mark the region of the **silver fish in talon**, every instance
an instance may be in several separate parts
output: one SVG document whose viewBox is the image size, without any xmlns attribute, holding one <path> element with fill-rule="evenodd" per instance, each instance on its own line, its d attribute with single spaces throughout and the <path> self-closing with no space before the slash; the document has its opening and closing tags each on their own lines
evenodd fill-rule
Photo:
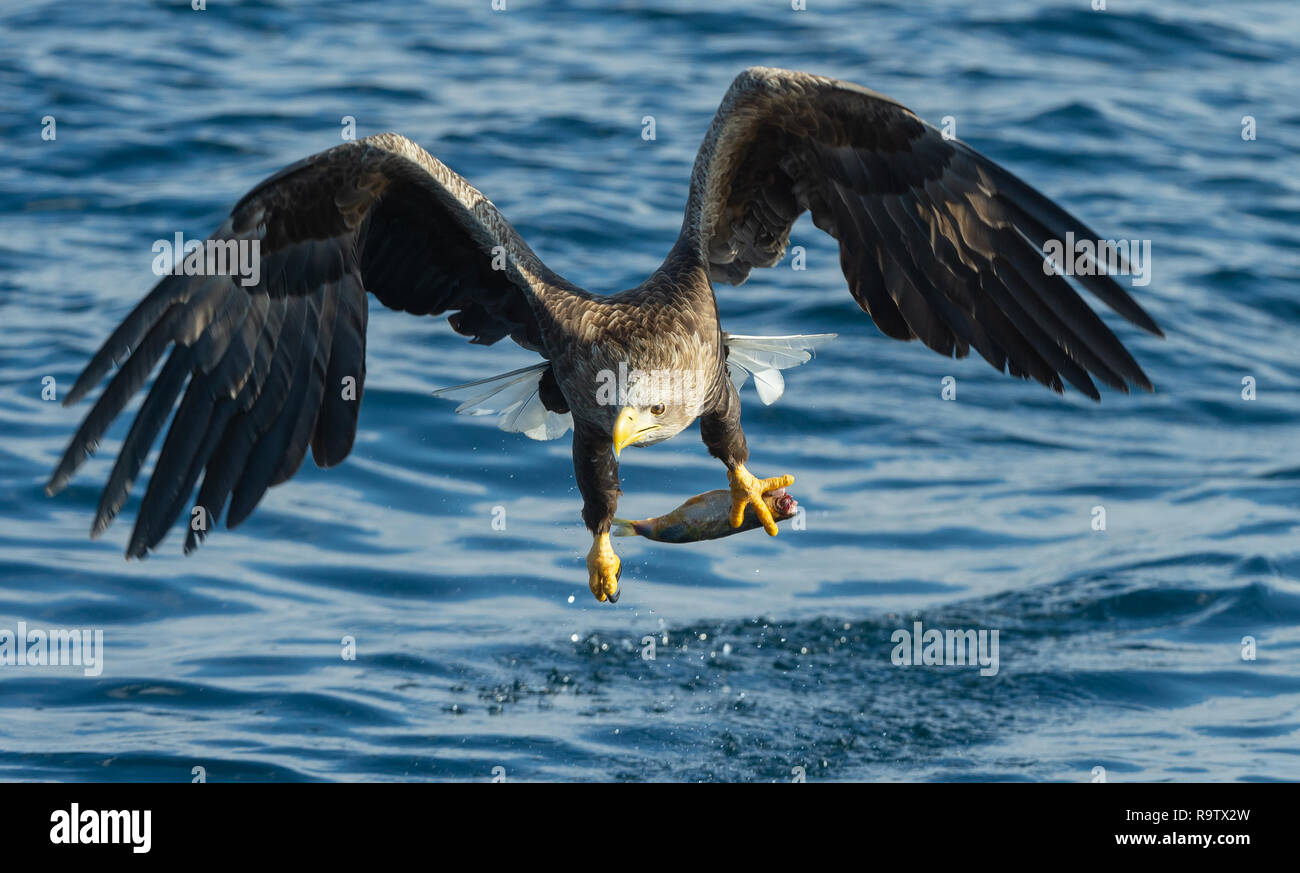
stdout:
<svg viewBox="0 0 1300 873">
<path fill-rule="evenodd" d="M 715 539 L 762 527 L 762 523 L 752 511 L 747 511 L 739 528 L 731 526 L 729 518 L 732 503 L 730 490 L 718 489 L 694 496 L 667 514 L 643 520 L 614 519 L 610 533 L 615 536 L 639 536 L 660 542 L 673 543 L 687 543 Z M 784 521 L 796 516 L 799 506 L 794 497 L 783 487 L 762 495 L 775 521 Z"/>
</svg>

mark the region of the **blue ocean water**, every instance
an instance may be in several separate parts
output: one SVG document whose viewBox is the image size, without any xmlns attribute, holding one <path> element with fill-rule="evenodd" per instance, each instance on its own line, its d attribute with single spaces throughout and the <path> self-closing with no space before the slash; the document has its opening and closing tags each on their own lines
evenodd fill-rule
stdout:
<svg viewBox="0 0 1300 873">
<path fill-rule="evenodd" d="M 1128 780 L 1300 780 L 1300 458 L 1297 454 L 1300 213 L 1299 7 L 1290 2 L 1123 2 L 1095 12 L 1085 0 L 807 4 L 590 0 L 426 3 L 260 2 L 70 4 L 0 3 L 0 626 L 102 629 L 103 674 L 0 665 L 0 780 L 190 780 L 196 766 L 212 781 L 473 779 L 736 780 L 1008 780 Z M 614 608 L 590 599 L 568 440 L 540 444 L 457 415 L 429 391 L 530 363 L 518 347 L 470 347 L 442 321 L 372 309 L 365 404 L 354 454 L 333 471 L 307 465 L 236 531 L 219 530 L 189 559 L 176 531 L 143 563 L 121 558 L 142 488 L 102 539 L 86 533 L 127 416 L 64 494 L 47 499 L 41 487 L 90 401 L 66 409 L 41 397 L 48 376 L 61 396 L 101 341 L 150 286 L 153 241 L 209 233 L 246 189 L 284 164 L 340 142 L 341 118 L 353 116 L 359 136 L 394 129 L 421 143 L 494 200 L 551 268 L 593 291 L 632 287 L 658 264 L 677 235 L 692 156 L 729 81 L 749 64 L 791 67 L 853 80 L 899 99 L 933 123 L 952 115 L 957 134 L 1111 237 L 1152 240 L 1153 281 L 1135 293 L 1169 335 L 1163 342 L 1106 316 L 1155 382 L 1154 395 L 1066 396 L 881 336 L 846 294 L 834 243 L 802 218 L 791 241 L 807 248 L 807 271 L 781 266 L 718 292 L 725 327 L 740 333 L 838 332 L 841 337 L 788 379 L 785 398 L 767 408 L 746 388 L 744 420 L 758 474 L 793 473 L 807 528 L 684 546 L 620 540 L 625 594 Z M 624 515 L 651 516 L 726 480 L 693 431 L 623 458 Z M 892 634 L 919 621 L 929 628 L 998 630 L 999 671 L 894 665 Z M 956 400 L 940 399 L 944 377 L 956 378 Z M 356 660 L 340 657 L 343 637 L 356 639 Z"/>
</svg>

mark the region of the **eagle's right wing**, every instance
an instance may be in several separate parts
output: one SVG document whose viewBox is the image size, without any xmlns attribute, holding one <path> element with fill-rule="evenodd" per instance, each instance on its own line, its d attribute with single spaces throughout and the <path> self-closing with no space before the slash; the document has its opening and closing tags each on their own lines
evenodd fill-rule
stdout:
<svg viewBox="0 0 1300 873">
<path fill-rule="evenodd" d="M 506 336 L 546 357 L 542 334 L 529 301 L 534 289 L 572 286 L 548 270 L 488 200 L 451 170 L 406 138 L 390 133 L 346 143 L 285 168 L 249 192 L 210 239 L 257 247 L 256 274 L 166 275 L 104 343 L 63 401 L 66 406 L 86 395 L 118 362 L 120 367 L 79 428 L 46 487 L 51 496 L 61 491 L 162 357 L 171 351 L 130 429 L 101 498 L 90 533 L 101 534 L 120 510 L 157 436 L 184 391 L 147 488 L 127 550 L 128 557 L 140 557 L 157 544 L 180 513 L 188 508 L 195 483 L 204 475 L 197 499 L 212 525 L 228 504 L 227 527 L 234 527 L 250 514 L 268 488 L 295 475 L 309 446 L 318 466 L 338 464 L 352 449 L 364 381 L 367 290 L 387 307 L 420 315 L 454 311 L 449 324 L 473 342 L 491 344 Z M 202 530 L 189 532 L 187 552 L 205 535 Z"/>
</svg>

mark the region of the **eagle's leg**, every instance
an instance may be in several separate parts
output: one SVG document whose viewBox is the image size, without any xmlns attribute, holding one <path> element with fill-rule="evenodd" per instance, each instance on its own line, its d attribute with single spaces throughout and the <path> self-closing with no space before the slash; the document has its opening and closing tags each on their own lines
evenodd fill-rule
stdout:
<svg viewBox="0 0 1300 873">
<path fill-rule="evenodd" d="M 598 601 L 617 602 L 620 595 L 621 562 L 611 547 L 609 533 L 620 493 L 618 469 L 610 436 L 580 425 L 575 430 L 573 445 L 575 477 L 584 501 L 582 515 L 584 522 L 593 535 L 593 544 L 587 556 L 590 589 Z"/>
<path fill-rule="evenodd" d="M 730 523 L 732 527 L 741 527 L 746 507 L 753 507 L 756 516 L 769 535 L 776 536 L 778 532 L 777 525 L 763 497 L 765 493 L 794 484 L 794 476 L 788 475 L 766 478 L 755 477 L 745 466 L 748 456 L 747 444 L 740 422 L 740 402 L 733 384 L 727 379 L 725 394 L 715 409 L 700 416 L 701 434 L 711 454 L 723 461 L 726 466 L 731 495 Z"/>
</svg>

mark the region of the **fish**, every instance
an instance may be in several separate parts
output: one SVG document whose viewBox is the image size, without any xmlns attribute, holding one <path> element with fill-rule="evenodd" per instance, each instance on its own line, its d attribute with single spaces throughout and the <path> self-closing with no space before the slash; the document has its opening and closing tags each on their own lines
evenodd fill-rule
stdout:
<svg viewBox="0 0 1300 873">
<path fill-rule="evenodd" d="M 731 496 L 727 489 L 718 489 L 693 496 L 668 514 L 642 520 L 615 519 L 610 527 L 613 536 L 640 536 L 660 542 L 673 543 L 687 543 L 715 539 L 762 527 L 752 508 L 748 507 L 740 527 L 731 527 L 729 520 Z M 764 495 L 764 500 L 776 522 L 794 517 L 798 510 L 798 502 L 783 488 L 774 490 Z"/>
</svg>

